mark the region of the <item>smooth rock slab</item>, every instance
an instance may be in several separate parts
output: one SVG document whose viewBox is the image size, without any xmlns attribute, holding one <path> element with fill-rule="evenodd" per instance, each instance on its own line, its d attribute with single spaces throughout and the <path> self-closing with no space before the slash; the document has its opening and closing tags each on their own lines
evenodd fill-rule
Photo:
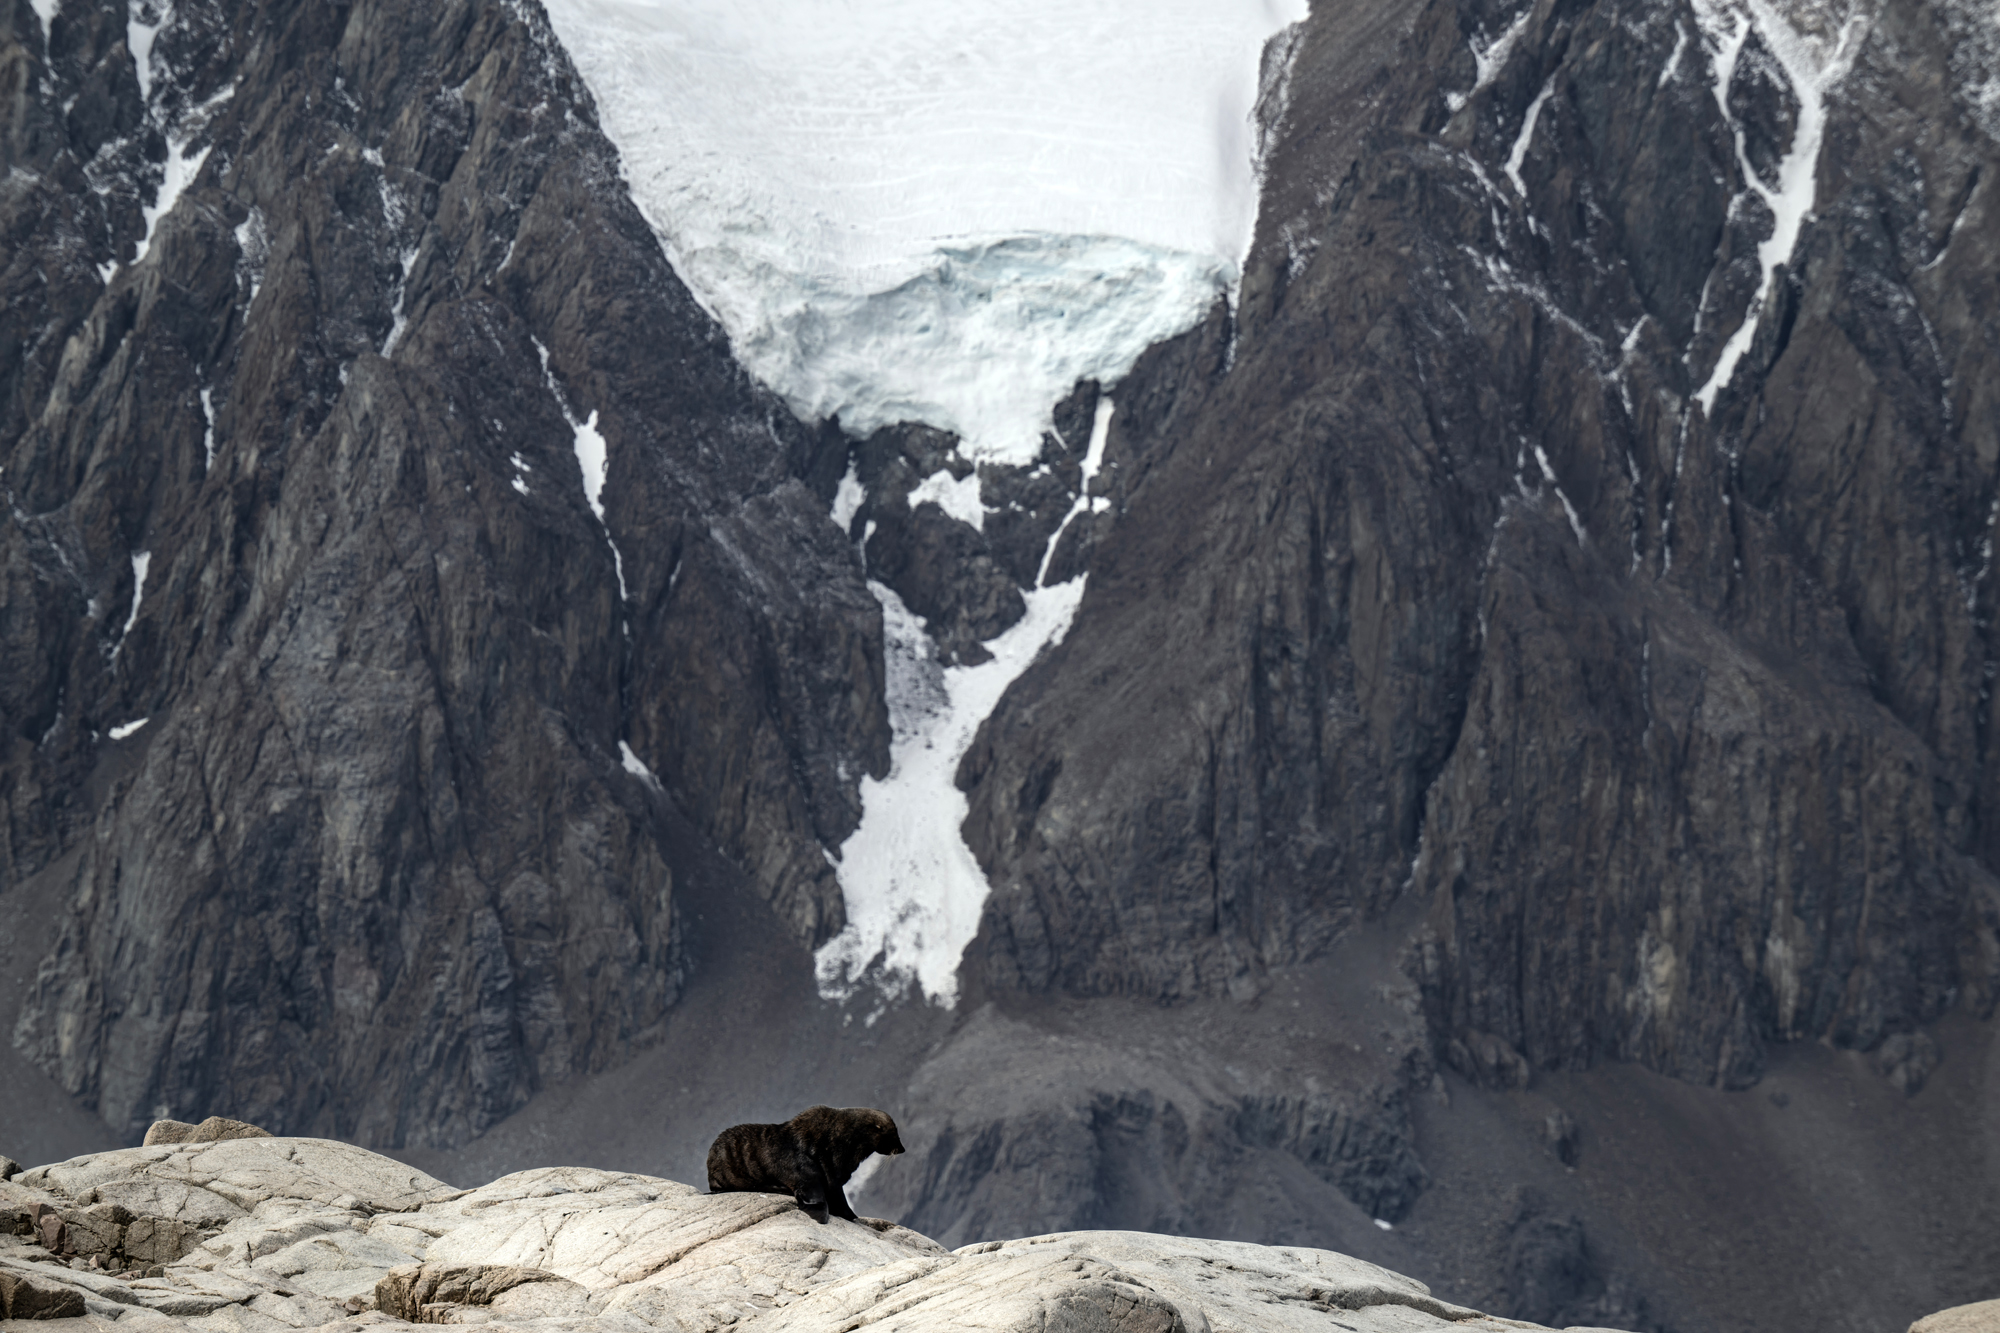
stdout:
<svg viewBox="0 0 2000 1333">
<path fill-rule="evenodd" d="M 112 1200 L 144 1200 L 164 1217 L 202 1217 L 218 1227 L 197 1249 L 142 1278 L 63 1267 L 30 1240 L 0 1253 L 0 1280 L 31 1304 L 151 1333 L 278 1333 L 412 1323 L 473 1323 L 554 1333 L 716 1333 L 810 1333 L 871 1326 L 911 1333 L 1407 1333 L 1534 1328 L 1438 1301 L 1417 1281 L 1334 1252 L 1121 1232 L 1075 1232 L 971 1245 L 951 1253 L 912 1230 L 879 1220 L 813 1222 L 787 1195 L 705 1194 L 671 1180 L 578 1167 L 520 1172 L 462 1191 L 360 1148 L 317 1140 L 252 1138 L 108 1152 L 22 1173 L 16 1184 L 74 1207 L 110 1209 Z"/>
<path fill-rule="evenodd" d="M 2000 1298 L 1951 1308 L 1928 1315 L 1912 1324 L 1908 1333 L 2000 1333 Z"/>
</svg>

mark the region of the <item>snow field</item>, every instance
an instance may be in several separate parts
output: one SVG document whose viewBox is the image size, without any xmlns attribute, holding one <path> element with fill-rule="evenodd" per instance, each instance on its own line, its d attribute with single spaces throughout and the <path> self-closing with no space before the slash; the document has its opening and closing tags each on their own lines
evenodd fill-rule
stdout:
<svg viewBox="0 0 2000 1333">
<path fill-rule="evenodd" d="M 1099 398 L 1077 499 L 1047 544 L 1035 587 L 1024 594 L 1028 609 L 1022 620 L 984 645 L 993 658 L 975 667 L 943 667 L 924 625 L 890 588 L 870 580 L 869 588 L 883 606 L 887 687 L 892 727 L 891 770 L 885 779 L 862 778 L 863 819 L 832 862 L 842 885 L 849 925 L 814 955 L 821 995 L 844 1001 L 870 983 L 892 998 L 914 985 L 933 1003 L 955 1004 L 959 960 L 975 935 L 990 886 L 960 831 L 970 811 L 966 796 L 955 784 L 956 770 L 980 726 L 1019 675 L 1066 636 L 1085 588 L 1084 575 L 1050 588 L 1044 584 L 1048 563 L 1070 521 L 1093 506 L 1087 491 L 1101 464 L 1115 404 Z"/>
</svg>

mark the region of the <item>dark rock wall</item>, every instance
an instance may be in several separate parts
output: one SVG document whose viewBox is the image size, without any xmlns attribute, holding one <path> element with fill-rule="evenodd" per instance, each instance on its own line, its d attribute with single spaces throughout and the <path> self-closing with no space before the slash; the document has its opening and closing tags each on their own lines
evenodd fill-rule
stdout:
<svg viewBox="0 0 2000 1333">
<path fill-rule="evenodd" d="M 840 896 L 817 846 L 853 827 L 859 775 L 886 766 L 879 613 L 823 506 L 792 474 L 821 444 L 740 372 L 625 195 L 616 159 L 539 9 L 505 3 L 180 4 L 158 36 L 149 100 L 142 100 L 124 3 L 64 3 L 46 39 L 28 3 L 0 5 L 0 205 L 7 356 L 1 391 L 0 902 L 31 875 L 60 877 L 73 901 L 14 1034 L 25 1050 L 120 1129 L 223 1106 L 275 1129 L 386 1144 L 460 1141 L 510 1112 L 545 1082 L 616 1063 L 655 1032 L 683 982 L 672 863 L 690 837 L 707 837 L 746 864 L 789 927 L 814 942 L 840 927 Z M 587 504 L 573 439 L 578 418 L 600 430 L 610 455 L 602 525 Z M 136 258 L 173 142 L 201 168 Z M 629 772 L 622 742 L 658 776 Z M 132 556 L 150 556 L 140 598 Z"/>
<path fill-rule="evenodd" d="M 983 532 L 908 497 L 928 476 L 965 473 L 948 436 L 906 425 L 858 442 L 800 423 L 741 373 L 631 204 L 590 102 L 533 5 L 180 4 L 142 90 L 124 5 L 68 0 L 46 37 L 25 0 L 0 2 L 0 490 L 0 895 L 57 884 L 72 904 L 25 1005 L 16 1041 L 117 1128 L 223 1108 L 272 1127 L 389 1145 L 462 1142 L 553 1081 L 615 1064 L 660 1030 L 686 970 L 675 883 L 714 848 L 800 946 L 844 924 L 828 860 L 859 819 L 858 781 L 889 762 L 878 579 L 928 622 L 945 660 L 977 662 L 1037 579 L 1091 578 L 1072 631 L 1011 690 L 964 760 L 969 840 L 995 889 L 966 966 L 967 1011 L 1041 992 L 1169 1000 L 1269 995 L 1272 974 L 1376 923 L 1417 984 L 1422 1050 L 1314 1090 L 1314 1071 L 1173 1090 L 1163 1062 L 1040 1092 L 1011 1127 L 940 1076 L 907 1217 L 976 1230 L 1030 1214 L 1035 1140 L 1055 1135 L 1073 1225 L 1261 1217 L 1289 1190 L 1307 1218 L 1398 1216 L 1425 1187 L 1405 1103 L 1441 1060 L 1491 1088 L 1610 1058 L 1729 1087 L 1755 1080 L 1771 1042 L 1817 1038 L 1876 1052 L 1884 1076 L 1916 1089 L 1940 1057 L 1924 1029 L 1955 1003 L 1989 1016 L 2000 993 L 2000 765 L 1991 752 L 1990 546 L 2000 448 L 2000 149 L 1970 101 L 1959 9 L 1895 0 L 1869 11 L 1829 108 L 1814 213 L 1713 413 L 1693 401 L 1755 294 L 1771 218 L 1746 181 L 1689 5 L 1536 0 L 1486 84 L 1475 60 L 1519 15 L 1481 0 L 1326 5 L 1272 49 L 1261 226 L 1239 297 L 1115 384 L 1107 463 L 1073 519 L 1099 385 L 1062 404 L 1039 467 L 987 474 Z M 1752 42 L 1725 97 L 1753 171 L 1771 172 L 1806 120 L 1774 54 Z M 1615 1301 L 1565 1216 L 1522 1213 L 1522 1302 Z M 609 447 L 601 522 L 571 444 L 585 422 Z M 204 151 L 199 172 L 138 255 L 170 164 Z M 844 535 L 826 517 L 849 469 L 868 491 Z"/>
<path fill-rule="evenodd" d="M 1852 72 L 1829 97 L 1815 209 L 1712 416 L 1693 400 L 1756 292 L 1771 213 L 1747 189 L 1688 5 L 1537 0 L 1493 81 L 1476 89 L 1476 59 L 1518 12 L 1470 1 L 1419 6 L 1321 5 L 1299 37 L 1239 311 L 1154 352 L 1118 387 L 1112 449 L 1130 480 L 1071 635 L 1003 701 L 961 772 L 973 805 L 967 832 L 995 887 L 967 968 L 991 991 L 1253 995 L 1263 969 L 1313 953 L 1350 924 L 1414 901 L 1429 913 L 1409 951 L 1441 1056 L 1498 1085 L 1609 1056 L 1732 1087 L 1756 1078 L 1767 1042 L 1815 1037 L 1862 1048 L 1930 1022 L 1958 1000 L 1989 1015 L 2000 992 L 1990 713 L 1990 541 L 2000 429 L 2000 227 L 1994 220 L 2000 149 L 1957 89 L 1951 8 L 1892 0 L 1863 18 Z M 1753 168 L 1790 149 L 1799 108 L 1775 61 L 1753 43 L 1729 92 Z M 1530 105 L 1546 90 L 1515 188 L 1506 171 Z"/>
</svg>

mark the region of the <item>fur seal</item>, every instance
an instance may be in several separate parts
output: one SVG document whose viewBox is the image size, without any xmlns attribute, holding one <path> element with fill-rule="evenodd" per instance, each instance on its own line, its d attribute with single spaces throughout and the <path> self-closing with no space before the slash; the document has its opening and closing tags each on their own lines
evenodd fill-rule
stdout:
<svg viewBox="0 0 2000 1333">
<path fill-rule="evenodd" d="M 848 1220 L 857 1219 L 842 1190 L 860 1163 L 873 1153 L 895 1155 L 905 1151 L 892 1118 L 873 1108 L 839 1108 L 813 1106 L 781 1124 L 740 1124 L 724 1130 L 712 1143 L 707 1160 L 710 1193 L 748 1191 L 789 1193 L 815 1221 L 825 1224 L 829 1214 Z"/>
</svg>

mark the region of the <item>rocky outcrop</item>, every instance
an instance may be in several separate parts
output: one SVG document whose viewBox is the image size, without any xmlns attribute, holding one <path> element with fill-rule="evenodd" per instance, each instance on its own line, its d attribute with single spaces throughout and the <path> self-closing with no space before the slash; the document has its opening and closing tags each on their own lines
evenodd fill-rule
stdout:
<svg viewBox="0 0 2000 1333">
<path fill-rule="evenodd" d="M 251 1124 L 212 1115 L 197 1125 L 169 1120 L 156 1121 L 146 1131 L 141 1146 L 151 1147 L 160 1144 L 211 1142 L 239 1138 L 270 1137 L 269 1132 Z"/>
<path fill-rule="evenodd" d="M 0 301 L 9 352 L 0 388 L 0 906 L 31 877 L 55 878 L 71 902 L 12 1035 L 26 1052 L 122 1133 L 226 1099 L 259 1123 L 402 1143 L 463 1141 L 552 1080 L 611 1065 L 651 1038 L 682 986 L 674 865 L 694 848 L 719 848 L 808 943 L 839 929 L 842 902 L 821 850 L 855 824 L 858 780 L 886 764 L 879 611 L 820 500 L 797 479 L 822 445 L 738 369 L 631 204 L 584 92 L 537 8 L 487 0 L 414 10 L 396 4 L 72 3 L 46 7 L 0 3 L 0 228 L 8 237 Z"/>
<path fill-rule="evenodd" d="M 194 1253 L 144 1274 L 90 1271 L 31 1244 L 0 1248 L 0 1280 L 25 1319 L 48 1307 L 127 1325 L 219 1333 L 276 1333 L 284 1328 L 354 1328 L 397 1322 L 567 1328 L 586 1318 L 594 1329 L 847 1329 L 893 1317 L 898 1328 L 1179 1333 L 1183 1330 L 1498 1330 L 1532 1328 L 1436 1300 L 1420 1283 L 1337 1253 L 1115 1232 L 1076 1232 L 973 1244 L 950 1252 L 910 1229 L 870 1219 L 815 1224 L 789 1197 L 740 1193 L 706 1195 L 667 1179 L 574 1168 L 551 1168 L 512 1174 L 477 1190 L 458 1190 L 365 1151 L 319 1140 L 266 1138 L 104 1153 L 28 1172 L 29 1185 L 73 1205 L 89 1197 L 178 1199 L 177 1214 L 228 1207 L 234 1215 Z"/>
<path fill-rule="evenodd" d="M 1909 1333 L 1992 1333 L 2000 1328 L 2000 1299 L 1956 1307 L 1938 1312 L 1918 1320 L 1910 1326 Z"/>
<path fill-rule="evenodd" d="M 1996 478 L 1999 141 L 1960 71 L 1953 6 L 1787 3 L 1750 17 L 1733 7 L 1570 0 L 1444 3 L 1319 7 L 1292 48 L 1291 101 L 1273 135 L 1259 233 L 1236 311 L 1155 352 L 1119 387 L 1109 450 L 1128 487 L 1097 545 L 1076 626 L 992 716 L 959 774 L 973 807 L 966 831 L 995 888 L 966 967 L 995 991 L 1254 995 L 1265 969 L 1313 954 L 1356 923 L 1422 905 L 1408 952 L 1441 1057 L 1491 1087 L 1611 1057 L 1730 1087 L 1756 1080 L 1768 1043 L 1814 1037 L 1865 1051 L 1894 1036 L 1908 1049 L 1954 1003 L 1990 1015 L 2000 994 L 2000 890 L 1994 879 L 1988 549 Z M 1770 159 L 1799 152 L 1817 172 L 1811 209 L 1760 305 L 1760 247 L 1774 237 Z M 1745 44 L 1721 102 L 1714 87 L 1731 32 Z M 1745 319 L 1752 333 L 1729 374 L 1717 368 Z M 1906 1048 L 1887 1065 L 1922 1080 Z"/>
</svg>

